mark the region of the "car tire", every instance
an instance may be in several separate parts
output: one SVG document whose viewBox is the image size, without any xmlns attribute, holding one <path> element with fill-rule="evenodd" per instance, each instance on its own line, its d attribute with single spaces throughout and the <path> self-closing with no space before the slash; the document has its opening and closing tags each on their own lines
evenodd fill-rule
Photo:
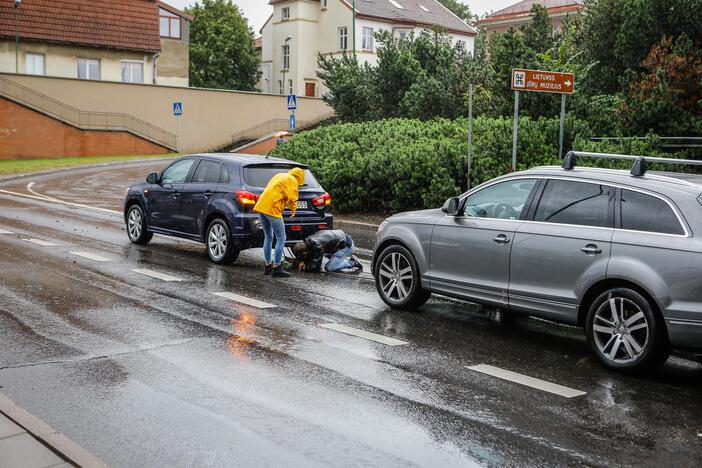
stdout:
<svg viewBox="0 0 702 468">
<path fill-rule="evenodd" d="M 222 264 L 224 265 L 233 263 L 238 257 L 240 252 L 240 248 L 233 238 L 228 225 L 223 219 L 217 218 L 210 223 L 207 229 L 205 237 L 206 250 L 210 260 L 217 264 Z"/>
<path fill-rule="evenodd" d="M 147 228 L 144 212 L 139 204 L 135 204 L 130 206 L 127 212 L 125 219 L 126 226 L 128 237 L 132 243 L 143 245 L 147 244 L 153 237 L 153 233 L 149 232 Z"/>
<path fill-rule="evenodd" d="M 627 288 L 613 288 L 598 296 L 589 307 L 585 325 L 585 330 L 589 344 L 598 358 L 606 367 L 623 373 L 636 374 L 650 370 L 664 363 L 670 354 L 670 348 L 664 322 L 659 316 L 654 304 L 637 291 Z"/>
<path fill-rule="evenodd" d="M 399 245 L 394 245 L 386 248 L 380 254 L 374 272 L 376 288 L 381 298 L 386 304 L 395 309 L 406 310 L 413 310 L 419 308 L 429 299 L 431 292 L 423 289 L 420 282 L 419 270 L 415 259 L 409 250 Z"/>
</svg>

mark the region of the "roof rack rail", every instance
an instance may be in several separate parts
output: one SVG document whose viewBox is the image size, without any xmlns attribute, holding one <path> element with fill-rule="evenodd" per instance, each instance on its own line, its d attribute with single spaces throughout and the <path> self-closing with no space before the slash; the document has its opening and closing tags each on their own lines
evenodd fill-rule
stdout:
<svg viewBox="0 0 702 468">
<path fill-rule="evenodd" d="M 648 163 L 687 165 L 702 166 L 702 160 L 696 160 L 669 158 L 653 157 L 649 157 L 630 155 L 599 153 L 575 151 L 569 151 L 563 161 L 562 167 L 566 170 L 573 170 L 576 166 L 576 161 L 578 157 L 602 159 L 629 160 L 634 162 L 631 171 L 631 175 L 637 177 L 643 176 L 647 170 Z"/>
</svg>

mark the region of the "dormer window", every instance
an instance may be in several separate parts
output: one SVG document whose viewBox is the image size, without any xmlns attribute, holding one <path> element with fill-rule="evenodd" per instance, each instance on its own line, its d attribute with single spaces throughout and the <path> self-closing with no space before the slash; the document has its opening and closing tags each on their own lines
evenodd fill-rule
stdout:
<svg viewBox="0 0 702 468">
<path fill-rule="evenodd" d="M 162 8 L 159 8 L 159 14 L 160 36 L 163 37 L 177 39 L 181 39 L 181 18 L 178 16 Z"/>
<path fill-rule="evenodd" d="M 392 5 L 399 9 L 405 9 L 395 0 L 388 0 Z"/>
<path fill-rule="evenodd" d="M 285 21 L 290 19 L 290 9 L 289 7 L 285 7 L 283 8 L 282 9 L 282 20 Z"/>
<path fill-rule="evenodd" d="M 420 8 L 424 11 L 428 13 L 430 12 L 430 10 L 424 6 L 423 5 L 419 5 Z"/>
</svg>

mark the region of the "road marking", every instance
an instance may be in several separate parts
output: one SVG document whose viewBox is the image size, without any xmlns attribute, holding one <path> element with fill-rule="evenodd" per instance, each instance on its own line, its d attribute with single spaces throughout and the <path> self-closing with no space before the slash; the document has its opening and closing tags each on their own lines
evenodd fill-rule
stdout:
<svg viewBox="0 0 702 468">
<path fill-rule="evenodd" d="M 335 323 L 320 324 L 320 327 L 337 331 L 346 334 L 362 338 L 384 344 L 390 346 L 396 346 L 409 344 L 407 342 L 377 334 Z"/>
<path fill-rule="evenodd" d="M 464 366 L 468 369 L 489 375 L 540 390 L 558 395 L 567 398 L 571 398 L 586 395 L 586 392 L 581 391 L 549 382 L 489 365 L 480 364 L 475 366 Z"/>
<path fill-rule="evenodd" d="M 112 214 L 116 214 L 120 215 L 123 214 L 119 211 L 113 210 L 82 204 L 65 201 L 51 197 L 43 196 L 32 195 L 0 189 L 0 193 L 27 198 L 34 199 L 46 202 L 58 203 L 66 205 L 71 206 L 96 210 Z"/>
<path fill-rule="evenodd" d="M 28 238 L 26 239 L 22 239 L 22 240 L 42 246 L 50 247 L 53 246 L 57 246 L 57 244 L 47 241 L 40 239 L 32 238 Z"/>
<path fill-rule="evenodd" d="M 106 262 L 112 260 L 109 258 L 103 257 L 99 255 L 93 254 L 89 252 L 79 251 L 71 251 L 70 254 L 82 257 L 99 262 Z"/>
<path fill-rule="evenodd" d="M 261 309 L 276 308 L 278 306 L 271 304 L 267 303 L 243 296 L 232 293 L 226 292 L 216 292 L 211 294 L 240 303 Z"/>
<path fill-rule="evenodd" d="M 165 281 L 170 282 L 183 281 L 182 279 L 177 277 L 165 274 L 155 271 L 148 269 L 132 269 L 131 271 L 148 276 Z"/>
<path fill-rule="evenodd" d="M 13 232 L 2 229 L 0 229 L 0 234 L 14 234 Z"/>
</svg>

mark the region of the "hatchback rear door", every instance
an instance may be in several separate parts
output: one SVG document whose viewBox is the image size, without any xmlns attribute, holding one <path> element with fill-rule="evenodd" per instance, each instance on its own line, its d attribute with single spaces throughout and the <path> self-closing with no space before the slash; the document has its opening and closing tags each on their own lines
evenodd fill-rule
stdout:
<svg viewBox="0 0 702 468">
<path fill-rule="evenodd" d="M 209 204 L 217 190 L 221 171 L 221 165 L 218 161 L 205 158 L 201 158 L 198 163 L 191 178 L 183 184 L 181 191 L 181 201 L 180 208 L 177 218 L 177 224 L 181 232 L 193 235 L 201 235 L 206 227 L 201 225 L 204 220 L 207 213 Z"/>
<path fill-rule="evenodd" d="M 614 226 L 615 188 L 596 182 L 553 178 L 545 181 L 529 220 L 520 225 L 515 236 L 510 265 L 509 305 L 511 309 L 527 311 L 540 310 L 545 317 L 560 321 L 576 323 L 580 298 L 591 284 L 606 277 Z"/>
</svg>

